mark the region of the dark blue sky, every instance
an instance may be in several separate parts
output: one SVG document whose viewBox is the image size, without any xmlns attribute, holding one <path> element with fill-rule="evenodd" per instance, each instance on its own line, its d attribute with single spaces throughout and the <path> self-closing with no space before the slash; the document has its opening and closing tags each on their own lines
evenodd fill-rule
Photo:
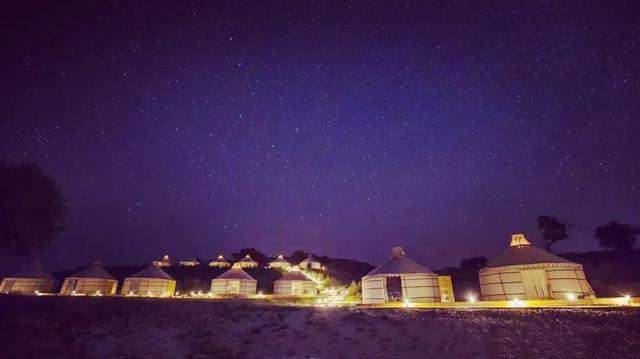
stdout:
<svg viewBox="0 0 640 359">
<path fill-rule="evenodd" d="M 558 246 L 559 251 L 594 249 L 593 229 L 609 220 L 640 223 L 640 11 L 636 3 L 542 1 L 486 6 L 475 2 L 329 3 L 238 2 L 190 4 L 155 2 L 38 2 L 5 9 L 2 19 L 3 49 L 0 92 L 0 154 L 11 159 L 36 161 L 58 181 L 68 199 L 70 218 L 68 228 L 44 256 L 50 267 L 70 267 L 99 259 L 108 264 L 146 262 L 167 252 L 174 257 L 210 257 L 252 245 L 269 254 L 298 249 L 379 263 L 394 245 L 404 245 L 409 255 L 435 269 L 474 255 L 493 256 L 505 246 L 511 233 L 523 231 L 540 243 L 534 219 L 544 213 L 575 224 L 571 239 Z"/>
</svg>

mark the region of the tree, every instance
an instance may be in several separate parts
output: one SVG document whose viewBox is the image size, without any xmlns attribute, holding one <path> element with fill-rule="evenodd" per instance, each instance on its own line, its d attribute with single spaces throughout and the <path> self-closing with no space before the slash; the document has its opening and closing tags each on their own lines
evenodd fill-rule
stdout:
<svg viewBox="0 0 640 359">
<path fill-rule="evenodd" d="M 248 255 L 254 260 L 261 266 L 266 265 L 268 261 L 268 257 L 263 253 L 254 248 L 243 248 L 239 252 L 231 254 L 231 261 L 236 262 Z"/>
<path fill-rule="evenodd" d="M 487 264 L 487 258 L 480 256 L 476 256 L 478 257 L 472 257 L 467 259 L 463 259 L 460 264 L 460 267 L 464 269 L 476 269 L 474 270 L 480 269 L 486 266 Z"/>
<path fill-rule="evenodd" d="M 290 263 L 297 265 L 309 256 L 309 253 L 301 250 L 296 250 L 289 256 L 287 258 Z"/>
<path fill-rule="evenodd" d="M 640 235 L 640 227 L 635 225 L 627 224 L 621 224 L 615 221 L 611 221 L 610 223 L 599 227 L 595 230 L 595 236 L 602 248 L 607 249 L 632 250 L 634 246 L 637 236 Z"/>
<path fill-rule="evenodd" d="M 569 238 L 567 231 L 569 227 L 566 223 L 560 222 L 557 218 L 546 215 L 542 215 L 537 218 L 537 223 L 538 229 L 542 231 L 542 236 L 545 240 L 545 247 L 547 251 L 551 251 L 551 246 L 555 243 L 562 240 Z"/>
<path fill-rule="evenodd" d="M 28 256 L 40 251 L 50 244 L 54 237 L 64 229 L 66 223 L 67 209 L 64 198 L 55 181 L 45 173 L 35 163 L 12 163 L 0 159 L 0 254 Z"/>
</svg>

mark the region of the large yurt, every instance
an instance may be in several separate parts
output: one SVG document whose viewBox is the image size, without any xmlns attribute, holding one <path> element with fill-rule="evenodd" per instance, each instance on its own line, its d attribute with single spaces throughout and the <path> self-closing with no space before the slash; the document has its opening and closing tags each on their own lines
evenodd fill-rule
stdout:
<svg viewBox="0 0 640 359">
<path fill-rule="evenodd" d="M 438 279 L 438 275 L 414 261 L 406 257 L 404 250 L 400 247 L 394 247 L 390 258 L 388 259 L 375 269 L 362 278 L 362 293 L 363 303 L 370 304 L 395 301 L 416 302 L 441 302 Z"/>
<path fill-rule="evenodd" d="M 29 265 L 21 271 L 10 277 L 4 278 L 0 284 L 0 293 L 5 294 L 12 294 L 31 295 L 41 293 L 49 292 L 54 284 L 54 278 L 44 270 L 39 262 L 36 262 Z"/>
<path fill-rule="evenodd" d="M 256 294 L 257 286 L 257 281 L 244 271 L 239 263 L 235 263 L 230 269 L 218 277 L 212 280 L 211 287 L 211 292 L 216 295 L 229 295 L 248 296 Z"/>
<path fill-rule="evenodd" d="M 299 267 L 302 269 L 322 269 L 322 265 L 311 253 L 306 259 L 299 263 Z"/>
<path fill-rule="evenodd" d="M 210 262 L 209 261 L 209 266 L 212 267 L 222 268 L 229 267 L 230 265 L 230 263 L 226 260 L 222 254 L 220 254 L 216 259 Z"/>
<path fill-rule="evenodd" d="M 121 292 L 122 295 L 156 296 L 171 296 L 175 293 L 176 281 L 164 271 L 155 263 L 153 264 L 141 271 L 130 276 L 125 279 Z"/>
<path fill-rule="evenodd" d="M 65 295 L 71 295 L 78 294 L 91 295 L 98 294 L 113 295 L 116 293 L 117 285 L 117 280 L 107 272 L 103 268 L 100 262 L 94 262 L 94 264 L 88 268 L 64 279 L 60 294 Z"/>
<path fill-rule="evenodd" d="M 539 248 L 532 246 L 523 234 L 513 234 L 509 247 L 493 259 L 483 268 L 479 272 L 479 280 L 483 300 L 544 299 L 559 299 L 589 297 L 594 295 L 593 291 L 585 276 L 582 265 L 554 255 Z"/>
<path fill-rule="evenodd" d="M 254 268 L 258 267 L 258 263 L 250 257 L 251 256 L 247 254 L 244 258 L 237 262 L 241 268 Z"/>
<path fill-rule="evenodd" d="M 286 260 L 282 254 L 279 254 L 275 259 L 270 262 L 269 261 L 268 267 L 274 269 L 285 269 L 287 270 L 291 268 L 291 264 Z"/>
<path fill-rule="evenodd" d="M 314 296 L 317 294 L 316 287 L 313 281 L 299 271 L 295 270 L 286 274 L 281 278 L 274 282 L 274 296 Z"/>
</svg>

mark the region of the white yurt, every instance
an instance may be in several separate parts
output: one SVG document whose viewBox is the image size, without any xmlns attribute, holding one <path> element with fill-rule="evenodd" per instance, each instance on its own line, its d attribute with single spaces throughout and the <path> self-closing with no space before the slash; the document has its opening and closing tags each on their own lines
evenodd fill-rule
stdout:
<svg viewBox="0 0 640 359">
<path fill-rule="evenodd" d="M 300 271 L 295 271 L 295 270 L 286 274 L 281 278 L 274 282 L 274 296 L 315 296 L 317 293 L 315 283 Z"/>
<path fill-rule="evenodd" d="M 258 267 L 258 263 L 250 257 L 251 256 L 247 254 L 244 258 L 237 262 L 241 268 L 254 268 Z"/>
<path fill-rule="evenodd" d="M 421 302 L 441 302 L 439 287 L 438 275 L 421 265 L 406 257 L 402 247 L 394 247 L 391 254 L 391 257 L 375 269 L 362 278 L 362 289 L 363 303 L 367 304 L 371 304 L 394 301 Z"/>
<path fill-rule="evenodd" d="M 176 281 L 154 263 L 145 269 L 126 278 L 121 291 L 121 295 L 157 296 L 171 296 L 175 293 Z"/>
<path fill-rule="evenodd" d="M 299 267 L 302 269 L 323 269 L 321 264 L 311 253 L 306 259 L 299 263 Z"/>
<path fill-rule="evenodd" d="M 60 294 L 63 295 L 83 294 L 90 295 L 96 294 L 113 295 L 116 293 L 117 285 L 118 281 L 112 276 L 104 270 L 100 262 L 94 262 L 94 264 L 88 268 L 64 279 Z"/>
<path fill-rule="evenodd" d="M 193 259 L 188 259 L 180 261 L 179 264 L 180 266 L 187 267 L 194 267 L 199 265 L 201 263 L 196 259 L 191 258 Z"/>
<path fill-rule="evenodd" d="M 19 272 L 10 277 L 4 278 L 0 284 L 0 293 L 5 294 L 13 294 L 30 295 L 49 292 L 51 290 L 55 280 L 51 275 L 44 270 L 39 262 L 36 262 L 29 265 Z"/>
<path fill-rule="evenodd" d="M 244 271 L 239 263 L 235 263 L 230 269 L 218 277 L 212 280 L 211 287 L 211 292 L 216 295 L 233 295 L 246 296 L 255 295 L 257 290 L 257 281 Z"/>
<path fill-rule="evenodd" d="M 268 267 L 274 269 L 287 269 L 287 270 L 291 268 L 291 264 L 286 260 L 282 254 L 279 254 L 273 261 L 269 262 Z"/>
<path fill-rule="evenodd" d="M 582 265 L 574 263 L 533 246 L 528 241 L 523 234 L 513 234 L 509 247 L 497 256 L 479 271 L 479 280 L 483 300 L 544 299 L 559 299 L 589 297 L 594 295 L 593 291 L 585 276 Z"/>
<path fill-rule="evenodd" d="M 216 267 L 220 268 L 229 267 L 230 265 L 230 263 L 226 260 L 222 254 L 220 254 L 216 259 L 210 262 L 209 261 L 209 266 L 212 267 Z"/>
</svg>

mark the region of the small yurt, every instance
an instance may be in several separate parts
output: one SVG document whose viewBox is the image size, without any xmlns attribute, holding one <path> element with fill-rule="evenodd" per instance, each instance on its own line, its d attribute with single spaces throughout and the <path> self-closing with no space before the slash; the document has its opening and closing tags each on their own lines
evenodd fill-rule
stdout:
<svg viewBox="0 0 640 359">
<path fill-rule="evenodd" d="M 167 267 L 171 266 L 169 255 L 165 254 L 162 259 L 162 260 L 152 262 L 155 264 L 159 267 Z"/>
<path fill-rule="evenodd" d="M 299 263 L 299 267 L 302 269 L 323 269 L 321 264 L 311 253 L 306 259 Z"/>
<path fill-rule="evenodd" d="M 254 268 L 258 267 L 258 263 L 250 257 L 251 256 L 247 254 L 244 258 L 237 262 L 241 268 Z"/>
<path fill-rule="evenodd" d="M 414 261 L 406 257 L 402 247 L 394 247 L 390 258 L 388 259 L 375 269 L 362 278 L 362 291 L 363 303 L 370 304 L 395 301 L 416 302 L 441 302 L 439 287 L 438 275 Z"/>
<path fill-rule="evenodd" d="M 0 293 L 5 294 L 12 294 L 31 295 L 41 293 L 49 292 L 54 284 L 54 278 L 44 270 L 39 262 L 36 262 L 31 264 L 21 271 L 10 277 L 4 278 L 0 284 Z"/>
<path fill-rule="evenodd" d="M 275 296 L 313 296 L 317 295 L 315 283 L 301 272 L 295 270 L 286 274 L 281 278 L 274 282 L 274 292 Z"/>
<path fill-rule="evenodd" d="M 544 299 L 559 299 L 589 297 L 594 295 L 593 291 L 585 276 L 582 265 L 570 261 L 554 255 L 539 248 L 532 246 L 523 234 L 513 234 L 511 240 L 510 246 L 491 261 L 479 271 L 479 280 L 483 300 Z"/>
<path fill-rule="evenodd" d="M 212 280 L 211 288 L 211 292 L 216 295 L 231 295 L 248 296 L 256 294 L 257 286 L 257 281 L 244 271 L 239 263 L 235 263 L 230 269 L 218 277 Z"/>
<path fill-rule="evenodd" d="M 117 285 L 117 280 L 107 272 L 103 268 L 100 262 L 94 262 L 94 264 L 88 268 L 64 279 L 60 294 L 63 295 L 83 294 L 88 295 L 98 294 L 113 295 L 116 293 Z"/>
<path fill-rule="evenodd" d="M 220 268 L 229 267 L 230 265 L 230 263 L 226 260 L 222 254 L 220 254 L 216 259 L 210 262 L 209 261 L 209 266 L 212 267 L 216 267 Z"/>
<path fill-rule="evenodd" d="M 121 292 L 122 295 L 156 296 L 171 296 L 175 293 L 176 281 L 154 263 L 145 269 L 125 279 Z"/>
<path fill-rule="evenodd" d="M 277 258 L 270 262 L 269 261 L 268 267 L 274 269 L 287 269 L 287 270 L 291 268 L 291 264 L 285 259 L 284 258 L 282 254 L 281 254 L 277 256 Z"/>
<path fill-rule="evenodd" d="M 180 266 L 187 267 L 194 267 L 199 265 L 201 263 L 196 259 L 185 259 L 187 260 L 180 261 L 179 264 Z"/>
</svg>

